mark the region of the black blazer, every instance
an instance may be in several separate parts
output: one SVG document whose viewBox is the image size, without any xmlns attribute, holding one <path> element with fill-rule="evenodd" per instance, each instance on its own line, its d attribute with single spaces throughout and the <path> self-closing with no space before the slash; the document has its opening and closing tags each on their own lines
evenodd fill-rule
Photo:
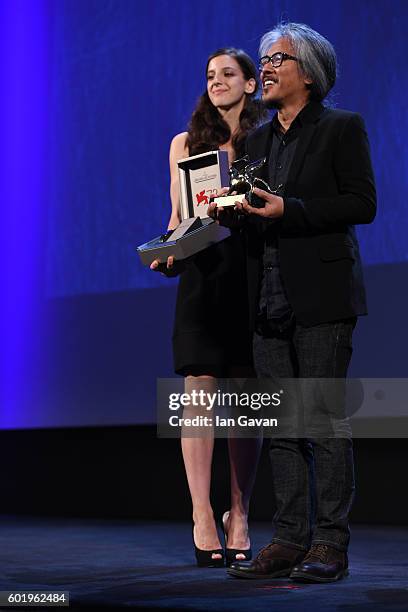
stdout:
<svg viewBox="0 0 408 612">
<path fill-rule="evenodd" d="M 264 243 L 264 232 L 275 222 L 278 236 L 282 279 L 290 302 L 298 322 L 307 326 L 365 314 L 367 310 L 360 255 L 354 225 L 373 222 L 376 211 L 376 194 L 367 136 L 361 116 L 347 111 L 329 109 L 313 101 L 302 111 L 299 139 L 284 191 L 284 215 L 279 221 L 264 221 L 250 216 L 246 225 L 248 281 L 251 329 L 254 325 L 258 304 L 260 272 Z M 272 132 L 271 122 L 251 134 L 247 140 L 247 151 L 251 161 L 270 155 Z M 268 182 L 268 164 L 258 174 Z"/>
</svg>

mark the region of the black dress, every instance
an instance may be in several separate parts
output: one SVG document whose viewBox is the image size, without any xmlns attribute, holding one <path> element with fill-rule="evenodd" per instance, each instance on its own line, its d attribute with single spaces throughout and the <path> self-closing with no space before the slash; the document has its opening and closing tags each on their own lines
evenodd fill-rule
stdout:
<svg viewBox="0 0 408 612">
<path fill-rule="evenodd" d="M 176 306 L 173 340 L 173 348 L 175 372 L 184 376 L 189 375 L 209 374 L 218 377 L 226 377 L 234 373 L 239 376 L 244 365 L 249 373 L 252 353 L 248 325 L 248 302 L 246 272 L 246 261 L 242 235 L 235 229 L 230 237 L 198 254 L 189 264 L 187 270 L 180 275 Z"/>
</svg>

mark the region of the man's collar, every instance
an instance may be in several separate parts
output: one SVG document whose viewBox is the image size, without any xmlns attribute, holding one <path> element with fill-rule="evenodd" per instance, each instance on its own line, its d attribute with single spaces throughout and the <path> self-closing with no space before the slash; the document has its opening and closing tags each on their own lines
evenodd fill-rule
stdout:
<svg viewBox="0 0 408 612">
<path fill-rule="evenodd" d="M 309 123 L 313 123 L 321 114 L 324 110 L 324 106 L 319 102 L 311 100 L 301 110 L 296 116 L 292 122 L 289 129 L 293 127 L 299 127 Z M 281 125 L 278 119 L 278 113 L 275 114 L 272 120 L 272 126 L 274 130 L 281 131 Z"/>
<path fill-rule="evenodd" d="M 324 106 L 319 101 L 311 100 L 299 113 L 296 118 L 300 121 L 301 125 L 309 123 L 313 123 L 321 114 L 324 110 Z"/>
</svg>

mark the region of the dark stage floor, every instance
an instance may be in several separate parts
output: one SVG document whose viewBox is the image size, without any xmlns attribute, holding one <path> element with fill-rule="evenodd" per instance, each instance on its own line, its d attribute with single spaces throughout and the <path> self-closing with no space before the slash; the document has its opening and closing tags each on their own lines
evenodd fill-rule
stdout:
<svg viewBox="0 0 408 612">
<path fill-rule="evenodd" d="M 408 528 L 355 526 L 352 531 L 352 544 L 350 552 L 350 577 L 340 582 L 327 585 L 299 585 L 285 579 L 249 581 L 227 577 L 224 569 L 200 569 L 194 566 L 190 525 L 173 523 L 2 517 L 0 523 L 0 590 L 70 590 L 71 607 L 126 607 L 131 609 L 260 611 L 267 610 L 290 612 L 320 610 L 406 611 L 408 607 Z M 252 525 L 252 541 L 255 551 L 270 540 L 270 528 L 265 522 Z"/>
</svg>

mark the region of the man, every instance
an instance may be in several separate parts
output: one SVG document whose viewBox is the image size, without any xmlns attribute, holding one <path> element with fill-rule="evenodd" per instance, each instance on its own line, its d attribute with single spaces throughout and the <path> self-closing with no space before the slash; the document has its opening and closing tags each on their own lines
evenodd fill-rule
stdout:
<svg viewBox="0 0 408 612">
<path fill-rule="evenodd" d="M 248 274 L 251 322 L 254 332 L 254 359 L 258 377 L 346 378 L 352 350 L 351 339 L 357 316 L 367 314 L 359 250 L 353 224 L 373 222 L 376 210 L 376 196 L 367 138 L 362 118 L 355 113 L 325 108 L 322 102 L 336 81 L 336 57 L 333 47 L 326 39 L 305 24 L 280 24 L 262 38 L 260 47 L 263 100 L 268 107 L 278 109 L 273 120 L 256 131 L 248 138 L 247 151 L 252 161 L 266 156 L 268 161 L 262 176 L 277 194 L 255 189 L 256 196 L 265 204 L 259 209 L 245 201 L 235 207 L 249 220 L 244 224 L 248 250 Z M 354 491 L 352 443 L 350 436 L 272 439 L 270 450 L 276 505 L 274 538 L 251 563 L 235 562 L 228 571 L 231 575 L 246 578 L 289 576 L 294 579 L 313 582 L 332 582 L 348 574 L 347 550 L 349 542 L 348 518 Z M 228 212 L 220 209 L 219 219 Z"/>
</svg>

